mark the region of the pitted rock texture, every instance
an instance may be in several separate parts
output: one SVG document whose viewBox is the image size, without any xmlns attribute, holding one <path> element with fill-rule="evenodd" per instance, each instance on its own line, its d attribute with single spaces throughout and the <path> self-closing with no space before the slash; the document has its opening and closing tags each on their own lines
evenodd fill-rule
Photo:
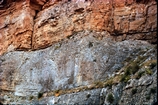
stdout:
<svg viewBox="0 0 158 105">
<path fill-rule="evenodd" d="M 21 1 L 17 2 L 12 2 L 8 8 L 4 10 L 0 10 L 0 53 L 3 52 L 7 52 L 18 48 L 19 49 L 31 49 L 31 40 L 33 29 L 34 22 L 33 21 L 33 16 L 35 15 L 34 11 L 30 9 L 28 1 Z"/>
<path fill-rule="evenodd" d="M 108 31 L 113 40 L 121 41 L 124 40 L 133 39 L 146 40 L 152 43 L 157 43 L 156 29 L 157 31 L 157 4 L 155 0 L 150 0 L 146 1 L 142 0 L 98 0 L 49 0 L 51 1 L 45 0 L 25 0 L 21 1 L 15 0 L 6 0 L 6 2 L 2 0 L 0 6 L 0 54 L 10 51 L 15 50 L 34 50 L 48 47 L 55 43 L 59 42 L 67 37 L 75 35 L 76 32 L 87 30 L 90 31 Z"/>
</svg>

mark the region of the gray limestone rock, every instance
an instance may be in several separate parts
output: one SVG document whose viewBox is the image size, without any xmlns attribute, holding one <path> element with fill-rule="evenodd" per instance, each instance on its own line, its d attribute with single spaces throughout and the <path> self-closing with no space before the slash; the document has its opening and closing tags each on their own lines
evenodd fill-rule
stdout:
<svg viewBox="0 0 158 105">
<path fill-rule="evenodd" d="M 76 87 L 82 86 L 86 86 L 92 84 L 97 81 L 102 81 L 112 76 L 115 76 L 114 73 L 115 72 L 124 66 L 124 62 L 131 54 L 133 58 L 134 57 L 139 55 L 139 51 L 147 49 L 153 49 L 153 46 L 147 42 L 135 40 L 128 40 L 120 42 L 116 42 L 108 38 L 104 38 L 101 40 L 92 36 L 96 34 L 95 32 L 89 32 L 89 36 L 84 36 L 84 32 L 79 32 L 74 38 L 60 42 L 49 47 L 41 50 L 28 52 L 22 51 L 17 51 L 9 52 L 1 56 L 0 57 L 0 90 L 5 91 L 12 92 L 14 97 L 25 97 L 32 96 L 36 97 L 39 92 L 48 92 L 53 90 L 64 89 L 72 89 Z M 12 103 L 27 103 L 31 102 L 38 103 L 48 103 L 55 104 L 53 103 L 66 104 L 99 104 L 97 103 L 108 104 L 105 100 L 108 93 L 112 92 L 114 96 L 115 100 L 115 104 L 121 99 L 131 102 L 125 99 L 129 99 L 130 94 L 125 94 L 130 92 L 126 89 L 122 92 L 124 85 L 120 84 L 120 86 L 113 86 L 112 91 L 107 88 L 85 91 L 81 92 L 62 95 L 58 97 L 47 97 L 39 101 L 34 101 L 22 99 L 18 101 L 16 98 L 10 97 L 14 99 Z M 139 81 L 138 85 L 152 85 L 153 77 L 142 77 Z M 125 87 L 132 87 L 136 85 L 134 81 Z M 156 53 L 151 53 L 153 58 Z M 10 98 L 5 98 L 6 101 Z M 123 104 L 128 104 L 127 102 Z M 126 93 L 123 92 L 126 91 Z"/>
</svg>

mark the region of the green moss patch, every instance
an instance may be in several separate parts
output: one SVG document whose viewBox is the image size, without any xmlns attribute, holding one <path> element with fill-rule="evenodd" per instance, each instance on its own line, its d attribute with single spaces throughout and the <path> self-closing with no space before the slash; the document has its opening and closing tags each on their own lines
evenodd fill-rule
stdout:
<svg viewBox="0 0 158 105">
<path fill-rule="evenodd" d="M 110 93 L 109 95 L 108 93 L 107 100 L 109 103 L 113 103 L 114 102 L 114 98 L 113 94 Z"/>
</svg>

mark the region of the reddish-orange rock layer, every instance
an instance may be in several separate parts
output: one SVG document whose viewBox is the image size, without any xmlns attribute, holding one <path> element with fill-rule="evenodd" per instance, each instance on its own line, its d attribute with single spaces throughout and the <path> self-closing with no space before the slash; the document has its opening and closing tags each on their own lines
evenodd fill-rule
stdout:
<svg viewBox="0 0 158 105">
<path fill-rule="evenodd" d="M 113 39 L 119 41 L 127 39 L 137 39 L 146 40 L 152 43 L 157 43 L 156 29 L 157 31 L 157 3 L 153 0 L 30 0 L 0 0 L 0 54 L 13 50 L 33 50 L 42 48 L 46 48 L 54 43 L 59 41 L 72 35 L 77 32 L 86 30 L 91 31 L 108 31 Z"/>
</svg>

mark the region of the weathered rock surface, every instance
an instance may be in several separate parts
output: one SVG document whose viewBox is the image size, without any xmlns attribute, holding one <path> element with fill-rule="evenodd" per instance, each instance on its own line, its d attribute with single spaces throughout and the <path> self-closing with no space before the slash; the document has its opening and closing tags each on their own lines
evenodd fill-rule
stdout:
<svg viewBox="0 0 158 105">
<path fill-rule="evenodd" d="M 112 76 L 113 76 L 116 71 L 120 69 L 124 66 L 124 62 L 131 54 L 133 58 L 139 55 L 141 51 L 147 51 L 147 59 L 156 59 L 156 53 L 153 46 L 146 42 L 141 41 L 125 40 L 127 41 L 117 42 L 113 41 L 110 39 L 104 38 L 101 40 L 95 37 L 100 32 L 89 32 L 89 36 L 85 36 L 86 32 L 80 32 L 76 33 L 75 37 L 65 40 L 50 47 L 46 49 L 35 51 L 28 52 L 20 51 L 9 52 L 0 57 L 0 88 L 2 92 L 1 96 L 5 96 L 7 92 L 11 92 L 14 97 L 20 97 L 37 96 L 39 92 L 48 92 L 53 90 L 64 89 L 71 89 L 82 86 L 86 86 L 94 83 L 97 81 L 103 81 Z M 146 80 L 141 78 L 138 82 L 138 86 L 134 85 L 133 87 L 137 86 L 138 87 L 145 85 L 146 86 L 151 85 L 151 87 L 156 85 L 156 82 L 152 83 L 155 81 L 156 77 L 148 77 L 147 75 Z M 79 103 L 83 101 L 87 103 L 92 102 L 89 100 L 85 101 L 81 100 L 78 100 L 82 95 L 78 93 L 74 95 L 73 94 L 68 97 L 76 97 L 73 102 L 69 101 L 61 96 L 61 101 L 58 103 L 75 103 L 75 102 Z M 23 103 L 27 100 L 23 99 L 18 99 L 12 97 L 9 101 L 5 100 L 5 102 L 14 103 Z M 94 103 L 97 103 L 98 97 L 98 91 L 94 96 L 96 100 Z M 122 95 L 124 96 L 128 99 L 128 95 Z M 128 94 L 128 89 L 126 93 L 123 94 Z M 155 72 L 156 68 L 152 71 Z M 106 31 L 104 34 L 108 34 Z M 147 49 L 153 49 L 150 51 Z M 48 103 L 46 100 L 44 103 Z M 131 100 L 127 102 L 132 102 Z M 3 91 L 7 91 L 6 93 Z"/>
<path fill-rule="evenodd" d="M 108 88 L 102 88 L 90 90 L 85 91 L 81 92 L 68 94 L 62 95 L 58 97 L 53 96 L 51 97 L 46 97 L 39 101 L 34 101 L 31 103 L 35 104 L 39 103 L 46 104 L 44 103 L 53 104 L 87 104 L 97 105 L 95 104 L 104 105 L 117 105 L 115 104 L 124 105 L 129 105 L 136 104 L 140 105 L 145 104 L 153 104 L 156 102 L 157 102 L 156 94 L 154 93 L 150 93 L 151 89 L 156 89 L 156 81 L 154 81 L 154 83 L 147 88 L 145 87 L 148 85 L 143 86 L 137 85 L 139 86 L 134 85 L 133 87 L 129 89 L 123 90 L 123 84 L 118 84 L 111 87 L 113 88 L 106 87 Z M 108 95 L 111 94 L 112 94 L 114 98 L 113 103 L 109 103 L 108 100 Z M 137 91 L 134 95 L 131 91 L 135 89 L 137 89 Z M 150 96 L 150 99 L 147 99 L 148 96 Z M 153 77 L 156 78 L 156 75 Z"/>
<path fill-rule="evenodd" d="M 115 40 L 120 41 L 128 39 L 135 39 L 146 40 L 152 43 L 157 43 L 156 37 L 157 38 L 156 34 L 157 22 L 157 3 L 153 0 L 149 0 L 145 2 L 144 1 L 124 0 L 92 0 L 50 0 L 52 1 L 44 0 L 26 0 L 22 1 L 6 0 L 6 2 L 1 0 L 0 17 L 0 54 L 13 50 L 34 50 L 48 47 L 54 43 L 59 42 L 69 36 L 75 35 L 75 32 L 86 30 L 91 31 L 91 30 L 98 31 L 109 31 L 111 38 Z"/>
<path fill-rule="evenodd" d="M 157 44 L 157 2 L 154 0 L 0 0 L 0 103 L 7 104 L 88 104 L 95 104 L 108 105 L 115 104 L 125 105 L 140 104 L 154 104 L 157 100 L 157 58 L 157 49 L 153 44 Z"/>
<path fill-rule="evenodd" d="M 8 8 L 4 10 L 0 10 L 0 53 L 7 52 L 16 49 L 31 49 L 31 40 L 33 29 L 34 21 L 33 23 L 33 18 L 35 14 L 35 12 L 34 11 L 30 9 L 28 1 L 20 1 L 18 2 L 12 2 Z"/>
</svg>

